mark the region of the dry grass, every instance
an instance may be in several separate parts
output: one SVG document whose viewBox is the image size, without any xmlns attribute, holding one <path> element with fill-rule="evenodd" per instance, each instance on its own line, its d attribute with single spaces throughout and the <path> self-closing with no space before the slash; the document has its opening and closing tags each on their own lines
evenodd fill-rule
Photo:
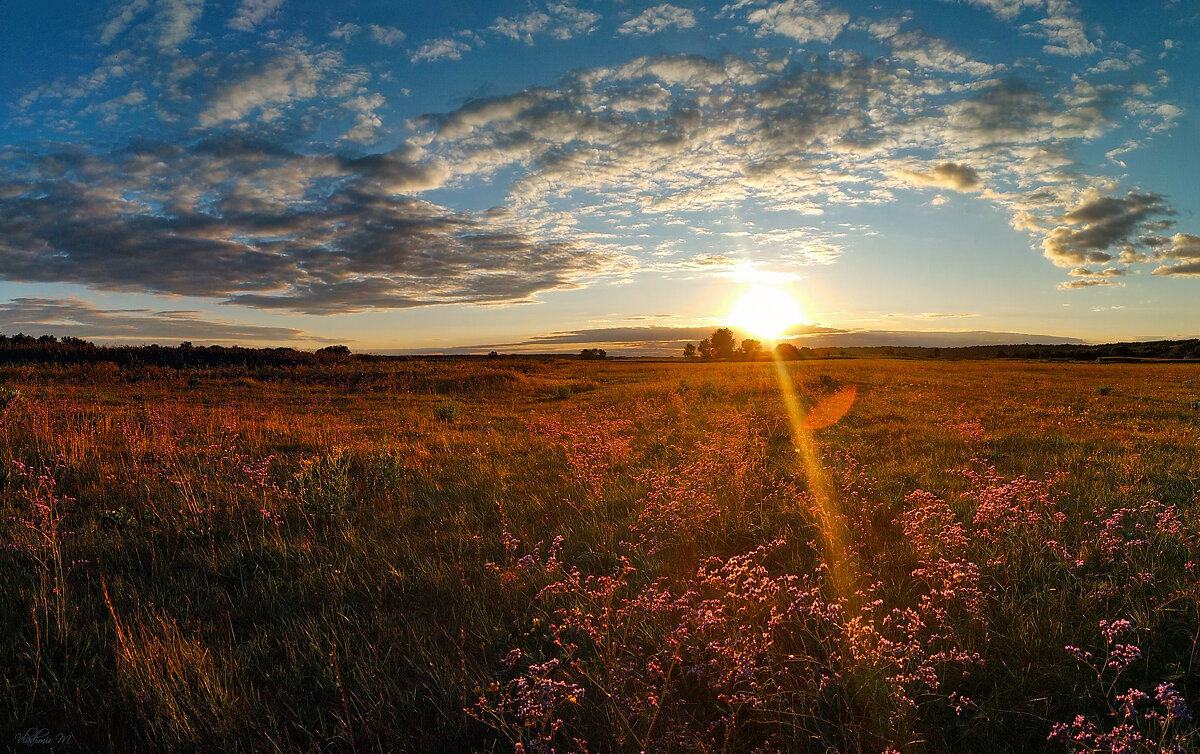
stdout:
<svg viewBox="0 0 1200 754">
<path fill-rule="evenodd" d="M 857 396 L 843 419 L 813 431 L 839 509 L 822 511 L 770 364 L 656 364 L 503 360 L 385 362 L 247 372 L 21 368 L 0 372 L 9 399 L 0 410 L 0 552 L 1 718 L 10 721 L 5 740 L 32 727 L 70 734 L 79 750 L 373 751 L 558 750 L 1016 751 L 1200 745 L 1187 714 L 1200 694 L 1197 488 L 1200 483 L 1200 373 L 1185 365 L 846 360 L 797 362 L 787 367 L 802 405 L 835 416 L 826 397 Z M 858 594 L 841 593 L 827 577 L 830 525 L 845 533 L 839 547 Z"/>
</svg>

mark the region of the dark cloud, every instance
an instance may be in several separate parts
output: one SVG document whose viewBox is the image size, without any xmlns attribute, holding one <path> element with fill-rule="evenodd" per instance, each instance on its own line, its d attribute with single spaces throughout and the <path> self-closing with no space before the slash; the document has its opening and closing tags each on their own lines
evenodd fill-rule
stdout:
<svg viewBox="0 0 1200 754">
<path fill-rule="evenodd" d="M 333 342 L 328 339 L 316 337 L 295 328 L 251 325 L 207 319 L 200 311 L 159 311 L 144 309 L 103 310 L 81 299 L 17 298 L 0 305 L 0 330 L 10 335 L 20 332 L 33 335 L 71 336 L 95 341 L 110 341 L 122 343 L 187 340 L 208 343 L 243 343 L 260 345 L 266 343 L 290 343 L 305 344 Z"/>
<path fill-rule="evenodd" d="M 361 159 L 303 155 L 248 140 L 223 138 L 206 140 L 189 149 L 162 144 L 136 145 L 104 157 L 68 150 L 44 155 L 10 155 L 8 180 L 0 182 L 0 277 L 11 281 L 80 283 L 98 288 L 220 298 L 250 306 L 322 313 L 454 303 L 493 303 L 526 300 L 541 291 L 572 286 L 619 267 L 619 257 L 584 241 L 545 237 L 509 218 L 461 213 L 395 192 L 400 188 L 429 184 L 434 167 L 407 162 L 402 152 Z"/>
<path fill-rule="evenodd" d="M 901 176 L 916 184 L 921 185 L 952 189 L 960 191 L 970 191 L 982 187 L 982 182 L 977 172 L 969 166 L 953 163 L 942 163 L 926 172 L 899 170 Z"/>
<path fill-rule="evenodd" d="M 1200 261 L 1194 261 L 1171 265 L 1167 265 L 1159 267 L 1153 270 L 1153 275 L 1166 276 L 1176 275 L 1181 276 L 1200 276 Z"/>
<path fill-rule="evenodd" d="M 1200 276 L 1200 236 L 1187 233 L 1177 233 L 1172 237 L 1169 248 L 1164 248 L 1160 250 L 1163 259 L 1184 260 L 1174 264 L 1165 264 L 1155 269 L 1152 274 L 1162 276 Z"/>
<path fill-rule="evenodd" d="M 1173 215 L 1174 211 L 1167 205 L 1163 197 L 1156 194 L 1130 192 L 1124 198 L 1106 197 L 1092 199 L 1062 215 L 1060 220 L 1071 225 L 1061 225 L 1050 230 L 1043 242 L 1044 255 L 1059 266 L 1068 267 L 1090 263 L 1106 263 L 1116 256 L 1108 250 L 1123 244 L 1151 217 Z"/>
</svg>

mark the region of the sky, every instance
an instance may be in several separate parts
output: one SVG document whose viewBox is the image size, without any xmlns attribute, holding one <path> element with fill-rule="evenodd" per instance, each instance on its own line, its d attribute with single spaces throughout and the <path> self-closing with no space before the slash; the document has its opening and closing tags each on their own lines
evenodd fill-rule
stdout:
<svg viewBox="0 0 1200 754">
<path fill-rule="evenodd" d="M 1090 342 L 1200 336 L 1200 4 L 1192 0 L 933 0 L 903 3 L 818 0 L 744 0 L 704 5 L 644 2 L 325 2 L 316 0 L 52 0 L 0 5 L 0 60 L 6 117 L 0 121 L 0 333 L 73 335 L 102 343 L 189 342 L 316 348 L 335 342 L 369 352 L 549 351 L 601 346 L 613 353 L 673 353 L 727 322 L 739 299 L 782 290 L 801 310 L 793 342 L 1019 342 L 1031 335 Z"/>
</svg>

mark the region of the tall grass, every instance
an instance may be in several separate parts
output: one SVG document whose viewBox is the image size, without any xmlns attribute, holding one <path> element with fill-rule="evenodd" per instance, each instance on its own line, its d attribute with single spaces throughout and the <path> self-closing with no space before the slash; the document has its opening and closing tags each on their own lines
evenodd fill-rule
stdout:
<svg viewBox="0 0 1200 754">
<path fill-rule="evenodd" d="M 7 742 L 33 729 L 68 736 L 80 750 L 591 751 L 1195 751 L 1200 744 L 1193 718 L 1200 697 L 1199 478 L 1200 375 L 1181 366 L 868 361 L 802 362 L 788 367 L 804 407 L 853 384 L 858 398 L 844 418 L 814 434 L 837 498 L 841 556 L 854 573 L 847 585 L 829 578 L 826 513 L 803 470 L 773 371 L 767 364 L 639 364 L 506 360 L 353 363 L 255 372 L 20 368 L 0 373 L 6 399 L 0 407 L 0 629 L 0 714 Z"/>
</svg>

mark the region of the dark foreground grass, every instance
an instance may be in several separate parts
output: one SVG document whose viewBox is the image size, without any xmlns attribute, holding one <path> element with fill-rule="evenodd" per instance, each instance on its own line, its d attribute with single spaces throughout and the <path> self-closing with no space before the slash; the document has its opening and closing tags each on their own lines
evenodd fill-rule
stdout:
<svg viewBox="0 0 1200 754">
<path fill-rule="evenodd" d="M 844 419 L 814 432 L 832 500 L 805 473 L 771 364 L 633 364 L 503 359 L 465 362 L 412 361 L 255 371 L 12 369 L 4 372 L 0 426 L 0 710 L 5 746 L 32 751 L 549 751 L 1195 751 L 1200 744 L 1193 718 L 1200 697 L 1197 486 L 1200 479 L 1200 375 L 1193 366 L 843 361 L 798 362 L 787 367 L 805 408 L 854 386 L 858 397 Z"/>
</svg>

